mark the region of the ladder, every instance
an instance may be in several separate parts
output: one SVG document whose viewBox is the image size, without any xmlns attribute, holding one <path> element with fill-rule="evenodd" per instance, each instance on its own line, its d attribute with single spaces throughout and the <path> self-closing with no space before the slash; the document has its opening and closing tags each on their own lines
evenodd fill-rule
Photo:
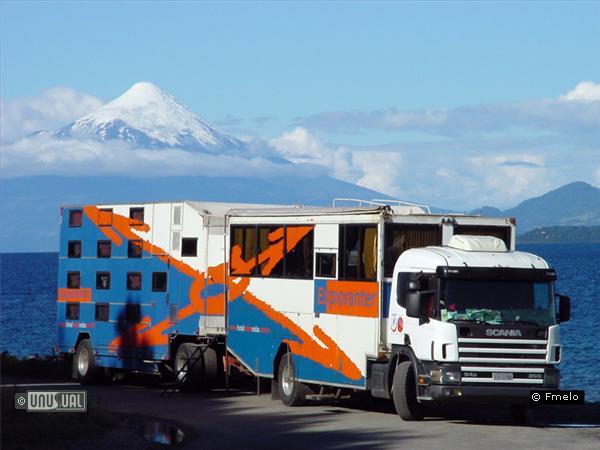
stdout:
<svg viewBox="0 0 600 450">
<path fill-rule="evenodd" d="M 185 385 L 188 376 L 201 358 L 202 360 L 204 351 L 208 346 L 197 345 L 191 355 L 185 359 L 184 363 L 179 370 L 171 370 L 175 378 L 175 381 L 170 383 L 166 383 L 164 388 L 159 397 L 172 397 L 177 392 L 181 391 L 181 388 Z"/>
</svg>

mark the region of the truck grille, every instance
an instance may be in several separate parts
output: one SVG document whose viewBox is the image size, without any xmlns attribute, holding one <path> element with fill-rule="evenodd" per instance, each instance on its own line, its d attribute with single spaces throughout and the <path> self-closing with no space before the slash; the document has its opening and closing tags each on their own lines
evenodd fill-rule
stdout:
<svg viewBox="0 0 600 450">
<path fill-rule="evenodd" d="M 547 340 L 512 339 L 458 338 L 459 362 L 461 363 L 462 381 L 466 383 L 497 383 L 520 384 L 543 384 L 544 367 L 547 351 Z"/>
</svg>

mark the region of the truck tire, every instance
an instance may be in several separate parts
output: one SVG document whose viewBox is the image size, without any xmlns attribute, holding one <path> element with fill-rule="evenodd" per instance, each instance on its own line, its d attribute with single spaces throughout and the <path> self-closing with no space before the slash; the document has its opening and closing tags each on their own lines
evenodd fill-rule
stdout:
<svg viewBox="0 0 600 450">
<path fill-rule="evenodd" d="M 216 385 L 218 377 L 219 372 L 218 357 L 216 351 L 212 348 L 207 346 L 203 352 L 203 368 L 204 370 L 202 384 L 203 388 L 208 389 L 212 388 Z"/>
<path fill-rule="evenodd" d="M 175 359 L 175 366 L 177 381 L 181 386 L 182 390 L 187 391 L 193 391 L 209 389 L 215 385 L 218 375 L 218 359 L 215 350 L 205 345 L 200 345 L 189 343 L 183 343 L 178 348 Z"/>
<path fill-rule="evenodd" d="M 176 374 L 176 381 L 182 390 L 188 392 L 196 391 L 201 387 L 203 367 L 203 362 L 201 357 L 196 360 L 191 359 L 195 352 L 198 346 L 190 343 L 182 343 L 177 349 L 174 363 Z"/>
<path fill-rule="evenodd" d="M 82 339 L 77 346 L 75 354 L 73 358 L 73 370 L 74 378 L 78 380 L 82 384 L 92 384 L 99 381 L 100 368 L 96 364 L 94 351 L 90 339 Z"/>
<path fill-rule="evenodd" d="M 288 353 L 283 355 L 279 363 L 278 378 L 278 389 L 280 398 L 283 404 L 287 406 L 300 406 L 306 403 L 306 399 L 307 389 L 305 385 L 297 380 L 295 367 L 292 360 L 291 354 Z"/>
<path fill-rule="evenodd" d="M 411 361 L 406 361 L 397 365 L 393 379 L 392 395 L 394 404 L 398 414 L 404 421 L 415 421 L 423 419 L 423 408 L 418 402 L 416 396 L 416 383 Z"/>
<path fill-rule="evenodd" d="M 516 404 L 510 406 L 509 411 L 510 418 L 513 423 L 525 425 L 530 424 L 533 420 L 533 413 L 532 409 L 528 405 L 522 404 Z"/>
</svg>

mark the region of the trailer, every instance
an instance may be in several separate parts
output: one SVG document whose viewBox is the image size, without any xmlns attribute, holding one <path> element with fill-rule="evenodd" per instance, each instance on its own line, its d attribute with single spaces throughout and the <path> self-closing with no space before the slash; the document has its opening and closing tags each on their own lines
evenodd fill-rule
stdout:
<svg viewBox="0 0 600 450">
<path fill-rule="evenodd" d="M 74 376 L 88 383 L 109 371 L 133 370 L 176 374 L 182 387 L 210 387 L 232 365 L 273 381 L 273 393 L 287 405 L 299 405 L 309 398 L 349 391 L 368 391 L 375 397 L 392 398 L 402 418 L 412 420 L 422 417 L 422 404 L 464 399 L 491 400 L 500 389 L 517 403 L 530 386 L 558 387 L 560 352 L 557 320 L 554 313 L 553 272 L 541 258 L 515 251 L 515 220 L 508 218 L 491 218 L 453 214 L 432 214 L 424 207 L 403 202 L 358 201 L 351 205 L 322 208 L 295 206 L 243 205 L 191 202 L 71 207 L 63 209 L 59 274 L 58 311 L 58 351 L 73 357 Z M 472 295 L 475 285 L 484 290 L 486 285 L 508 296 L 520 292 L 509 309 L 521 311 L 519 315 L 504 315 L 502 295 L 479 303 Z M 568 298 L 561 297 L 559 320 L 568 320 Z M 453 310 L 447 305 L 449 292 L 467 300 L 453 300 Z M 543 322 L 529 311 L 544 306 Z M 536 297 L 539 289 L 546 289 L 546 298 Z"/>
</svg>

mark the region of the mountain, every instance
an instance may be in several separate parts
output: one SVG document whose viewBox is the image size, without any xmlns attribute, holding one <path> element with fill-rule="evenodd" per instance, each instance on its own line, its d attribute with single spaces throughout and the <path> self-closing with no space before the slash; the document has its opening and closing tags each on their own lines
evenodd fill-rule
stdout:
<svg viewBox="0 0 600 450">
<path fill-rule="evenodd" d="M 517 240 L 518 244 L 535 243 L 600 243 L 600 226 L 591 226 L 587 227 L 581 226 L 556 226 L 550 227 L 537 228 L 528 232 L 518 235 Z"/>
<path fill-rule="evenodd" d="M 215 154 L 225 153 L 230 154 L 241 154 L 246 144 L 236 138 L 219 132 L 198 115 L 192 112 L 172 96 L 164 92 L 157 86 L 148 82 L 138 82 L 123 94 L 95 111 L 53 132 L 53 136 L 59 138 L 90 138 L 98 141 L 121 140 L 142 148 L 176 148 L 199 151 Z"/>
<path fill-rule="evenodd" d="M 474 210 L 469 213 L 472 215 L 476 215 L 492 217 L 499 217 L 503 216 L 503 211 L 497 208 L 488 206 L 485 206 Z"/>
<path fill-rule="evenodd" d="M 522 233 L 538 228 L 550 226 L 591 226 L 600 225 L 600 189 L 584 182 L 573 182 L 534 198 L 526 200 L 513 208 L 502 211 L 496 208 L 485 207 L 472 211 L 473 214 L 513 217 L 517 218 L 517 230 Z"/>
</svg>

